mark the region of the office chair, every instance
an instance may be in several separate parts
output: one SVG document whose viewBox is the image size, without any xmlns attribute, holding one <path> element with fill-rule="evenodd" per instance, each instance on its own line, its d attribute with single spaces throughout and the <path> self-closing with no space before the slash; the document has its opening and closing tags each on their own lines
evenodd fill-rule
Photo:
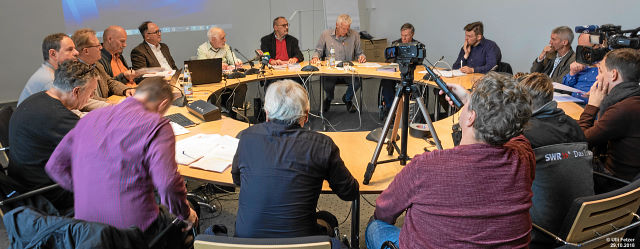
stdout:
<svg viewBox="0 0 640 249">
<path fill-rule="evenodd" d="M 504 62 L 500 61 L 502 62 L 498 62 L 498 64 L 491 70 L 496 72 L 507 73 L 513 75 L 513 71 L 511 65 L 508 63 Z"/>
<path fill-rule="evenodd" d="M 549 231 L 553 233 L 558 233 L 563 219 L 569 210 L 574 199 L 585 196 L 594 196 L 594 191 L 593 170 L 592 161 L 593 157 L 586 142 L 581 142 L 577 143 L 566 143 L 544 146 L 534 149 L 536 159 L 535 178 L 531 187 L 533 194 L 532 201 L 533 205 L 530 209 L 531 218 L 533 222 Z M 531 234 L 531 248 L 547 248 L 555 242 L 537 230 L 533 230 Z M 558 156 L 553 160 L 547 160 L 552 156 Z M 572 151 L 570 155 L 566 152 Z M 574 153 L 574 151 L 583 153 Z"/>
<path fill-rule="evenodd" d="M 251 249 L 255 248 L 270 249 L 286 248 L 287 249 L 331 249 L 331 240 L 329 236 L 314 236 L 291 238 L 243 238 L 222 236 L 206 235 L 199 235 L 195 238 L 194 249 Z"/>
<path fill-rule="evenodd" d="M 13 112 L 13 108 L 9 106 L 0 107 L 0 164 L 4 170 L 8 167 L 8 160 L 7 151 L 9 148 L 9 142 L 8 138 L 9 128 L 9 123 L 11 116 Z"/>
<path fill-rule="evenodd" d="M 616 241 L 621 242 L 624 232 L 632 228 L 640 226 L 640 216 L 636 213 L 640 205 L 640 180 L 636 180 L 630 184 L 619 189 L 609 192 L 592 196 L 575 198 L 567 214 L 564 218 L 562 227 L 560 231 L 557 235 L 548 231 L 537 224 L 533 224 L 534 228 L 549 236 L 561 245 L 570 247 L 591 248 L 608 247 L 611 243 Z"/>
</svg>

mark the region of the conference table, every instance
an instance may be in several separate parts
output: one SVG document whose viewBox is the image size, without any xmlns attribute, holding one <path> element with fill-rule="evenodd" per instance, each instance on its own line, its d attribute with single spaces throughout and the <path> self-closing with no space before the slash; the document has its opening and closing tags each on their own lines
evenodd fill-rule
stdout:
<svg viewBox="0 0 640 249">
<path fill-rule="evenodd" d="M 349 76 L 400 80 L 400 73 L 379 71 L 374 67 L 363 67 L 371 64 L 364 64 L 354 63 L 355 72 L 323 66 L 319 66 L 319 71 L 300 71 L 300 66 L 293 69 L 271 70 L 259 75 L 248 75 L 244 78 L 222 80 L 224 82 L 193 86 L 194 94 L 191 100 L 207 100 L 209 95 L 235 85 L 264 80 L 296 77 L 325 76 Z M 321 132 L 332 138 L 340 150 L 340 155 L 346 166 L 359 183 L 363 182 L 365 172 L 368 164 L 371 160 L 377 143 L 365 139 L 369 131 L 357 131 L 355 132 Z M 185 107 L 172 106 L 166 114 L 179 113 L 199 124 L 193 127 L 188 128 L 189 133 L 176 136 L 177 141 L 201 133 L 227 135 L 235 137 L 241 130 L 247 128 L 249 124 L 223 116 L 219 121 L 204 122 L 189 113 Z M 378 164 L 368 185 L 360 184 L 360 193 L 380 193 L 387 188 L 397 173 L 403 169 L 399 162 Z M 233 186 L 230 167 L 221 173 L 203 170 L 179 164 L 178 171 L 184 177 L 221 185 Z M 458 122 L 458 114 L 456 113 L 449 117 L 433 122 L 434 128 L 444 149 L 453 148 L 452 131 L 452 124 Z M 434 143 L 421 138 L 415 138 L 408 135 L 407 155 L 411 156 L 436 149 Z M 351 244 L 354 249 L 359 247 L 359 197 L 352 204 Z M 482 77 L 482 74 L 468 74 L 463 76 L 448 78 L 442 78 L 445 82 L 459 84 L 468 89 L 472 87 L 474 82 Z M 558 105 L 570 116 L 577 120 L 582 111 L 582 107 L 574 103 L 562 102 Z M 414 74 L 414 83 L 437 87 L 434 82 L 423 80 L 423 69 L 419 65 Z M 378 161 L 398 158 L 397 152 L 390 156 L 383 150 L 379 156 Z M 331 193 L 330 189 L 326 180 L 322 189 L 324 193 Z"/>
</svg>

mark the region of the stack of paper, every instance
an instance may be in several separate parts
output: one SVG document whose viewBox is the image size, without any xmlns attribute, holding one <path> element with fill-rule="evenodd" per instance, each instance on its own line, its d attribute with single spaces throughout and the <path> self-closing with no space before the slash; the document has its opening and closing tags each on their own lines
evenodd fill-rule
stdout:
<svg viewBox="0 0 640 249">
<path fill-rule="evenodd" d="M 184 127 L 174 122 L 170 122 L 170 124 L 173 130 L 175 136 L 181 135 L 184 134 L 189 133 L 190 131 Z"/>
<path fill-rule="evenodd" d="M 551 83 L 553 84 L 554 89 L 559 90 L 571 92 L 585 93 L 585 92 L 575 88 L 556 82 Z"/>
<path fill-rule="evenodd" d="M 585 101 L 567 94 L 557 93 L 559 92 L 554 92 L 553 100 L 554 100 L 557 102 L 574 102 L 581 103 Z"/>
<path fill-rule="evenodd" d="M 228 168 L 231 164 L 238 145 L 238 139 L 228 136 L 223 136 L 216 134 L 198 134 L 191 137 L 181 140 L 176 143 L 176 162 L 180 164 L 211 171 L 222 172 Z"/>
<path fill-rule="evenodd" d="M 376 68 L 381 67 L 381 65 L 377 63 L 371 62 L 368 62 L 364 63 L 360 63 L 356 65 L 359 67 L 369 67 Z"/>
<path fill-rule="evenodd" d="M 459 70 L 445 70 L 433 69 L 434 73 L 442 77 L 450 78 L 451 77 L 457 77 L 466 75 L 466 73 L 464 73 Z M 426 74 L 427 73 L 426 69 L 425 71 L 421 71 L 418 73 L 422 73 Z"/>
</svg>

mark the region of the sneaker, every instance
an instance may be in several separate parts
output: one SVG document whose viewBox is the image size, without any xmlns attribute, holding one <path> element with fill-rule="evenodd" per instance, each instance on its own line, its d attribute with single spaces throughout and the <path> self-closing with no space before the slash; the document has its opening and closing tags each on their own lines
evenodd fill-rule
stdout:
<svg viewBox="0 0 640 249">
<path fill-rule="evenodd" d="M 325 113 L 329 112 L 330 108 L 331 100 L 327 99 L 323 100 L 323 113 Z"/>
</svg>

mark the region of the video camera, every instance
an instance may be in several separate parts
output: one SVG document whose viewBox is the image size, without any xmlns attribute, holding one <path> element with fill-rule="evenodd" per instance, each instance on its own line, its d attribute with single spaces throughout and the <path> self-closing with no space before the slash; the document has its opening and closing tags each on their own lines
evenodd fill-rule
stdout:
<svg viewBox="0 0 640 249">
<path fill-rule="evenodd" d="M 599 26 L 597 25 L 575 26 L 575 33 L 586 33 L 590 34 L 590 42 L 594 45 L 600 44 L 602 47 L 597 48 L 586 46 L 577 46 L 576 53 L 576 61 L 580 63 L 591 65 L 603 59 L 607 52 L 620 48 L 625 48 L 640 49 L 640 39 L 638 36 L 638 32 L 640 32 L 640 27 L 630 30 L 622 30 L 620 26 L 609 24 Z"/>
<path fill-rule="evenodd" d="M 390 60 L 394 59 L 399 64 L 421 64 L 425 57 L 426 51 L 424 44 L 417 42 L 410 43 L 402 43 L 395 46 L 391 46 L 386 48 L 384 53 L 385 55 L 385 59 Z"/>
</svg>

